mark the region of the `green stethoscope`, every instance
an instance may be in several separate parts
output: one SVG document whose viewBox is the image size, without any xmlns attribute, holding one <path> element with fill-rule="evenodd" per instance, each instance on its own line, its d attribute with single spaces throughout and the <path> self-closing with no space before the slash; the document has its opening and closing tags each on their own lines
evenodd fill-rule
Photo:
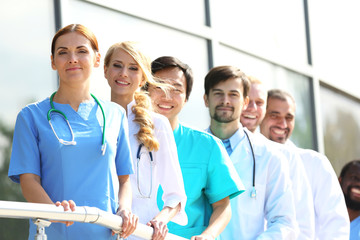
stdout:
<svg viewBox="0 0 360 240">
<path fill-rule="evenodd" d="M 64 145 L 76 145 L 75 137 L 71 126 L 66 116 L 62 111 L 55 109 L 53 102 L 53 98 L 56 93 L 56 91 L 51 95 L 50 100 L 50 104 L 51 108 L 47 113 L 47 118 L 50 125 L 54 134 L 60 143 Z M 61 115 L 65 120 L 68 126 L 72 136 L 72 140 L 71 141 L 67 141 L 63 139 L 59 138 L 54 129 L 51 122 L 51 114 L 53 113 L 57 113 Z M 106 124 L 105 123 L 105 114 L 103 109 L 102 106 L 97 98 L 92 94 L 91 95 L 96 102 L 100 108 L 103 116 L 103 127 L 102 140 L 102 144 L 101 149 L 102 155 L 104 155 L 106 150 L 105 135 L 105 128 Z"/>
</svg>

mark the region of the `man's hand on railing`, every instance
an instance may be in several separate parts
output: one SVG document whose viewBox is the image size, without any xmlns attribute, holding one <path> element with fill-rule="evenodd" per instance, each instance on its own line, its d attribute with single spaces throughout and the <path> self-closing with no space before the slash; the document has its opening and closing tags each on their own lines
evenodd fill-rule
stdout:
<svg viewBox="0 0 360 240">
<path fill-rule="evenodd" d="M 215 239 L 212 235 L 203 233 L 203 234 L 196 236 L 191 237 L 191 240 L 213 240 Z"/>
<path fill-rule="evenodd" d="M 57 207 L 61 206 L 63 207 L 65 212 L 70 210 L 74 212 L 76 209 L 76 205 L 74 201 L 72 200 L 66 201 L 68 200 L 64 200 L 60 203 L 58 200 L 55 204 Z M 51 221 L 52 222 L 59 222 L 63 223 L 67 226 L 69 226 L 73 224 L 75 222 L 71 221 L 53 221 L 55 220 Z"/>
<path fill-rule="evenodd" d="M 154 232 L 152 238 L 154 240 L 164 240 L 168 231 L 167 224 L 162 221 L 155 219 L 152 220 L 146 224 L 146 225 L 154 228 Z"/>
<path fill-rule="evenodd" d="M 130 211 L 126 209 L 122 209 L 121 211 L 119 208 L 116 214 L 122 217 L 123 223 L 121 232 L 119 233 L 120 237 L 125 239 L 133 233 L 136 229 L 138 222 L 138 216 L 135 215 Z M 113 236 L 115 234 L 114 230 L 113 232 Z"/>
</svg>

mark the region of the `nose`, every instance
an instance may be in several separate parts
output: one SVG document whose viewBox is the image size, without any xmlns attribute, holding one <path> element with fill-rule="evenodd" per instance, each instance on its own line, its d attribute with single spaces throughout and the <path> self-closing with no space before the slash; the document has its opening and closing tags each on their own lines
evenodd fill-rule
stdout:
<svg viewBox="0 0 360 240">
<path fill-rule="evenodd" d="M 68 59 L 69 63 L 77 63 L 78 62 L 78 58 L 76 54 L 74 53 L 70 53 L 69 56 L 69 61 Z"/>
<path fill-rule="evenodd" d="M 127 69 L 124 67 L 123 66 L 120 70 L 120 75 L 124 77 L 127 77 L 128 73 L 127 75 Z"/>
<path fill-rule="evenodd" d="M 250 100 L 247 106 L 246 111 L 256 110 L 256 106 L 255 101 L 251 100 L 251 102 Z"/>
<path fill-rule="evenodd" d="M 161 95 L 162 93 L 162 98 L 166 99 L 167 100 L 172 100 L 173 98 L 173 94 L 171 90 L 167 90 L 166 92 L 162 91 Z"/>
<path fill-rule="evenodd" d="M 276 123 L 277 125 L 278 126 L 282 128 L 286 128 L 287 127 L 287 123 L 285 118 L 284 117 L 280 117 L 280 119 L 279 117 Z"/>
<path fill-rule="evenodd" d="M 225 94 L 225 96 L 224 94 L 222 101 L 223 99 L 223 103 L 226 107 L 226 105 L 230 105 L 230 97 Z"/>
</svg>

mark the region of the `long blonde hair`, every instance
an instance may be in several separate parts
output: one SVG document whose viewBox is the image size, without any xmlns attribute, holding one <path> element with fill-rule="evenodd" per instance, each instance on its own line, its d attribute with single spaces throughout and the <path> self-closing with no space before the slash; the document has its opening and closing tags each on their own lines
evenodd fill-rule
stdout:
<svg viewBox="0 0 360 240">
<path fill-rule="evenodd" d="M 137 91 L 134 93 L 135 105 L 131 109 L 135 116 L 134 122 L 138 124 L 140 128 L 136 136 L 137 140 L 145 146 L 149 151 L 158 150 L 159 148 L 159 143 L 154 134 L 154 126 L 153 121 L 151 116 L 152 106 L 151 101 L 147 93 L 141 91 Z M 154 80 L 151 71 L 151 62 L 150 58 L 143 54 L 138 47 L 138 43 L 129 41 L 124 42 L 116 43 L 111 46 L 108 50 L 105 57 L 104 62 L 105 66 L 109 66 L 111 58 L 116 49 L 121 49 L 128 53 L 136 62 L 142 71 L 145 82 L 154 85 L 160 84 Z"/>
</svg>

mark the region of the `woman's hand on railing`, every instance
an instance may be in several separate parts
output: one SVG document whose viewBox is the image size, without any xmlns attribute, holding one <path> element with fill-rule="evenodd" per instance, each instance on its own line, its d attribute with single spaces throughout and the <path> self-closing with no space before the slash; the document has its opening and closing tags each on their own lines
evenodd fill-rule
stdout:
<svg viewBox="0 0 360 240">
<path fill-rule="evenodd" d="M 136 229 L 138 222 L 138 216 L 137 216 L 130 211 L 131 210 L 123 209 L 121 210 L 119 209 L 116 214 L 122 217 L 123 223 L 122 227 L 122 231 L 119 233 L 120 237 L 124 238 L 125 239 L 133 233 Z M 113 232 L 113 236 L 115 234 L 114 230 Z"/>
<path fill-rule="evenodd" d="M 165 239 L 166 235 L 168 232 L 167 224 L 165 222 L 157 220 L 158 219 L 154 219 L 150 221 L 146 224 L 146 225 L 154 228 L 154 232 L 152 238 L 154 240 L 161 240 Z"/>
<path fill-rule="evenodd" d="M 74 201 L 72 200 L 66 201 L 68 200 L 64 200 L 61 202 L 58 201 L 54 204 L 58 207 L 61 206 L 63 207 L 65 212 L 71 210 L 71 211 L 75 211 L 76 209 L 76 205 Z M 73 224 L 75 222 L 71 221 L 51 221 L 54 222 L 58 222 L 63 223 L 67 226 L 69 226 Z"/>
</svg>

